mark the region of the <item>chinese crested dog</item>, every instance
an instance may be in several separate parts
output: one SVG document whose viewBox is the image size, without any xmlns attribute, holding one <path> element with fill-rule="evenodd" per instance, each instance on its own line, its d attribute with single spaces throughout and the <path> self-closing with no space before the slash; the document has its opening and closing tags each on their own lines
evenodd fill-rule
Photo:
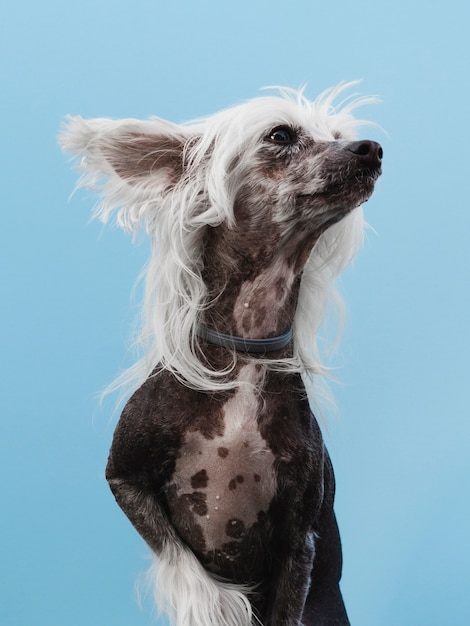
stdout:
<svg viewBox="0 0 470 626">
<path fill-rule="evenodd" d="M 317 333 L 334 290 L 334 279 L 353 257 L 362 242 L 363 219 L 360 205 L 370 197 L 381 171 L 382 147 L 372 140 L 356 140 L 356 131 L 364 122 L 353 119 L 354 108 L 371 100 L 351 97 L 335 105 L 343 86 L 327 91 L 311 103 L 302 93 L 281 88 L 279 95 L 261 97 L 203 119 L 180 126 L 156 117 L 146 121 L 69 118 L 60 140 L 64 149 L 80 158 L 81 184 L 101 191 L 102 200 L 94 213 L 105 223 L 115 213 L 117 224 L 130 232 L 144 227 L 152 239 L 152 253 L 147 272 L 141 339 L 144 355 L 121 382 L 132 383 L 136 390 L 126 404 L 114 434 L 106 475 L 118 504 L 155 554 L 154 583 L 157 602 L 177 626 L 343 626 L 349 624 L 339 587 L 342 564 L 341 545 L 333 507 L 335 486 L 332 466 L 305 391 L 305 382 L 324 374 L 316 344 Z"/>
</svg>

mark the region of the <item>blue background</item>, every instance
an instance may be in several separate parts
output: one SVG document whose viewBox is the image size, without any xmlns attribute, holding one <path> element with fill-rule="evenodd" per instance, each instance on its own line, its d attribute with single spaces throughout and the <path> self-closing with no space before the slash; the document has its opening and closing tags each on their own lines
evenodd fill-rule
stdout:
<svg viewBox="0 0 470 626">
<path fill-rule="evenodd" d="M 123 233 L 88 221 L 94 197 L 82 191 L 67 202 L 76 179 L 54 139 L 65 113 L 116 117 L 159 115 L 177 122 L 210 113 L 256 94 L 263 85 L 307 86 L 309 98 L 342 80 L 363 79 L 360 92 L 380 95 L 384 103 L 362 111 L 388 132 L 364 131 L 384 145 L 384 173 L 373 198 L 364 209 L 373 229 L 355 264 L 341 279 L 349 316 L 337 361 L 340 385 L 335 387 L 339 417 L 330 417 L 328 439 L 338 479 L 337 509 L 345 552 L 343 590 L 352 623 L 357 626 L 465 626 L 470 624 L 469 565 L 470 462 L 469 377 L 469 255 L 468 149 L 469 72 L 468 3 L 450 0 L 443 4 L 409 0 L 336 2 L 257 0 L 178 2 L 104 0 L 17 2 L 2 7 L 1 28 L 1 292 L 2 414 L 0 423 L 2 584 L 0 594 L 0 624 L 7 626 L 144 626 L 153 623 L 149 604 L 137 608 L 133 580 L 145 567 L 146 548 L 113 501 L 102 474 L 113 429 L 113 399 L 99 406 L 98 394 L 131 359 L 125 347 L 139 301 L 130 301 L 131 288 L 148 254 L 145 241 L 134 247 Z"/>
</svg>

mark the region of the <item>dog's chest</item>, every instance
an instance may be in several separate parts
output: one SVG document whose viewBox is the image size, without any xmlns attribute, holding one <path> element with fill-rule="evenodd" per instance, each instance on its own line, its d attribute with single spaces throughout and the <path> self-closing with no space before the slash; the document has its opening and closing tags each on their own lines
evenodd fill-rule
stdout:
<svg viewBox="0 0 470 626">
<path fill-rule="evenodd" d="M 254 387 L 245 386 L 238 389 L 235 395 L 226 402 L 223 408 L 223 427 L 219 436 L 207 438 L 198 430 L 187 432 L 177 458 L 174 473 L 166 487 L 166 493 L 173 524 L 186 542 L 202 555 L 219 555 L 219 559 L 236 559 L 244 541 L 262 516 L 268 509 L 277 487 L 274 465 L 275 457 L 258 428 L 258 415 L 260 404 Z M 256 366 L 246 365 L 240 373 L 245 381 L 256 384 Z"/>
</svg>

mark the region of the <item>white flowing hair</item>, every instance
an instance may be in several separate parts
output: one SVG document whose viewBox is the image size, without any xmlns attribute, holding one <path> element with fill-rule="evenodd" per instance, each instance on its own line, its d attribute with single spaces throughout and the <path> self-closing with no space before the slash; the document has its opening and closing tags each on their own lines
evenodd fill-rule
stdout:
<svg viewBox="0 0 470 626">
<path fill-rule="evenodd" d="M 324 92 L 313 103 L 304 96 L 303 90 L 279 89 L 280 96 L 263 96 L 205 118 L 179 125 L 154 117 L 147 121 L 69 118 L 60 139 L 63 149 L 80 158 L 77 167 L 82 175 L 78 184 L 100 191 L 101 199 L 93 214 L 105 224 L 113 214 L 119 227 L 135 234 L 143 226 L 151 237 L 152 253 L 146 269 L 144 302 L 140 331 L 136 342 L 140 348 L 141 357 L 110 386 L 108 390 L 124 389 L 123 395 L 141 384 L 158 365 L 171 371 L 185 384 L 197 390 L 214 391 L 232 388 L 237 385 L 228 375 L 235 365 L 237 356 L 233 354 L 233 366 L 227 370 L 215 371 L 199 358 L 195 330 L 201 313 L 208 305 L 206 288 L 202 278 L 204 236 L 207 228 L 226 222 L 231 227 L 234 223 L 233 204 L 242 173 L 240 162 L 247 167 L 270 123 L 298 123 L 329 139 L 334 131 L 351 140 L 355 139 L 357 128 L 370 123 L 353 118 L 352 112 L 359 106 L 375 102 L 375 98 L 360 98 L 355 93 L 336 105 L 338 94 L 355 83 L 344 83 Z M 335 289 L 335 278 L 352 259 L 362 244 L 364 223 L 362 209 L 358 207 L 340 222 L 330 228 L 319 238 L 304 269 L 294 324 L 294 351 L 292 359 L 264 359 L 271 368 L 302 373 L 307 383 L 314 375 L 328 372 L 321 361 L 316 339 L 330 301 L 340 310 L 341 301 Z"/>
</svg>

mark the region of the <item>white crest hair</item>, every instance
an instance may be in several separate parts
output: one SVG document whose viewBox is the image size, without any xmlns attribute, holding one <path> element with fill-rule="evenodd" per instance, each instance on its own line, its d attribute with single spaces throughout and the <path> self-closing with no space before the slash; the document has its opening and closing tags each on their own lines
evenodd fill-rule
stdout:
<svg viewBox="0 0 470 626">
<path fill-rule="evenodd" d="M 233 207 L 238 181 L 232 165 L 237 157 L 246 165 L 254 154 L 271 121 L 275 124 L 292 123 L 303 125 L 321 138 L 332 139 L 335 130 L 346 139 L 355 140 L 357 128 L 370 123 L 353 118 L 353 111 L 359 106 L 375 102 L 375 98 L 359 98 L 356 93 L 335 105 L 338 95 L 354 83 L 344 83 L 323 93 L 314 101 L 309 101 L 301 91 L 279 88 L 280 96 L 263 96 L 205 118 L 179 125 L 154 117 L 146 121 L 69 118 L 61 137 L 62 149 L 79 157 L 78 168 L 82 175 L 78 185 L 99 190 L 101 199 L 93 215 L 106 224 L 113 213 L 120 228 L 135 234 L 143 226 L 151 238 L 152 252 L 146 271 L 144 304 L 139 340 L 142 357 L 109 388 L 137 388 L 158 364 L 170 370 L 186 384 L 198 390 L 220 390 L 236 386 L 227 377 L 228 371 L 214 371 L 197 358 L 195 328 L 207 296 L 202 276 L 202 248 L 205 228 L 223 223 L 234 224 Z M 317 336 L 325 315 L 328 302 L 341 306 L 334 285 L 335 278 L 352 259 L 362 244 L 364 223 L 362 209 L 358 208 L 337 224 L 329 228 L 318 240 L 304 269 L 294 326 L 294 358 L 264 361 L 274 368 L 300 372 L 307 379 L 327 371 L 322 364 L 317 343 Z M 109 155 L 118 153 L 123 145 L 142 135 L 166 137 L 170 145 L 182 145 L 183 172 L 176 184 L 169 184 L 170 165 L 151 172 L 150 176 L 124 180 L 111 165 Z"/>
</svg>

